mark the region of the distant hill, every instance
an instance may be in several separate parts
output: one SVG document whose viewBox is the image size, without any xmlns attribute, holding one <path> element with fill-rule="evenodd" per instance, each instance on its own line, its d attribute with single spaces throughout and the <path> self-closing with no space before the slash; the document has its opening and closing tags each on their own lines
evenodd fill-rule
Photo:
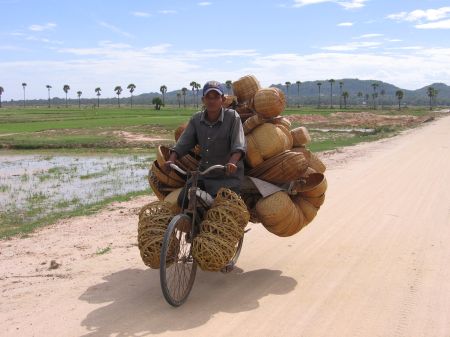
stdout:
<svg viewBox="0 0 450 337">
<path fill-rule="evenodd" d="M 435 83 L 416 90 L 409 90 L 400 88 L 389 83 L 375 80 L 343 79 L 335 79 L 333 86 L 333 106 L 339 106 L 340 100 L 340 93 L 339 82 L 343 83 L 342 88 L 342 92 L 347 91 L 349 96 L 347 101 L 348 105 L 371 105 L 373 101 L 372 95 L 374 91 L 372 84 L 377 83 L 376 92 L 378 96 L 376 100 L 378 105 L 397 105 L 398 101 L 395 94 L 397 90 L 401 90 L 405 93 L 401 103 L 410 106 L 426 106 L 430 103 L 427 94 L 427 89 L 430 85 L 439 92 L 434 102 L 434 105 L 445 106 L 450 106 L 450 86 L 443 83 Z M 318 101 L 318 82 L 322 82 L 321 89 L 321 105 L 326 106 L 330 104 L 331 85 L 326 79 L 322 81 L 307 81 L 300 84 L 299 92 L 296 82 L 292 83 L 288 90 L 289 103 L 292 107 L 298 104 L 305 105 L 317 105 Z M 133 96 L 133 103 L 139 105 L 151 105 L 151 102 L 154 97 L 162 97 L 161 92 L 151 92 Z M 176 105 L 178 104 L 177 93 L 181 93 L 181 90 L 175 90 L 165 93 L 165 103 Z M 188 90 L 186 97 L 181 96 L 181 106 L 183 106 L 183 99 L 185 99 L 187 105 L 192 106 L 196 100 L 192 90 Z M 49 103 L 45 98 L 38 100 L 27 100 L 27 104 L 44 106 Z M 117 97 L 111 97 L 109 98 L 100 98 L 100 104 L 117 104 Z M 126 105 L 130 105 L 130 96 L 128 92 L 124 91 L 121 96 L 121 104 Z M 81 98 L 81 105 L 97 104 L 97 98 L 85 99 Z M 2 101 L 4 106 L 20 105 L 24 103 L 22 99 L 17 101 Z M 56 97 L 52 99 L 52 105 L 64 105 L 65 99 Z M 286 94 L 287 92 L 285 84 L 273 84 L 271 86 L 280 88 Z M 73 106 L 78 104 L 78 98 L 71 98 L 68 103 Z M 200 103 L 201 90 L 199 92 L 199 105 Z M 361 91 L 362 97 L 357 96 Z"/>
</svg>

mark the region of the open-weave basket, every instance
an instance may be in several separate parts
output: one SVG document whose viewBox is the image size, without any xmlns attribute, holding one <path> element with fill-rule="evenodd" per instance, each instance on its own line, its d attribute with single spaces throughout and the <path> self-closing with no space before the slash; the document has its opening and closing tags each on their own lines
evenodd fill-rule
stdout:
<svg viewBox="0 0 450 337">
<path fill-rule="evenodd" d="M 248 176 L 254 177 L 276 184 L 280 184 L 296 180 L 302 177 L 308 168 L 308 164 L 303 154 L 290 151 L 286 151 L 265 161 L 251 170 L 247 172 Z"/>
<path fill-rule="evenodd" d="M 281 125 L 276 125 L 269 123 L 265 123 L 255 128 L 251 133 L 246 136 L 247 142 L 247 155 L 246 159 L 249 166 L 254 167 L 260 164 L 264 160 L 290 149 L 292 146 L 292 137 L 289 131 Z"/>
<path fill-rule="evenodd" d="M 253 97 L 260 88 L 260 84 L 256 77 L 252 75 L 247 75 L 240 78 L 232 83 L 233 92 L 237 97 L 239 103 L 242 103 L 248 101 L 253 98 Z"/>
<path fill-rule="evenodd" d="M 236 252 L 236 244 L 216 234 L 209 232 L 202 232 L 194 238 L 192 249 L 192 254 L 201 269 L 207 271 L 219 271 L 229 262 Z"/>
<path fill-rule="evenodd" d="M 170 204 L 165 202 L 157 201 L 143 206 L 139 212 L 138 233 L 138 246 L 142 260 L 148 266 L 155 269 L 159 268 L 162 242 L 168 224 L 175 214 L 174 210 Z M 179 249 L 179 241 L 174 237 L 169 246 L 169 252 L 173 253 L 168 255 L 171 256 Z M 174 261 L 166 261 L 170 263 Z"/>
<path fill-rule="evenodd" d="M 289 236 L 295 234 L 303 228 L 304 224 L 303 214 L 299 210 L 286 192 L 280 191 L 259 200 L 256 205 L 256 210 L 258 217 L 266 229 L 272 233 L 279 236 Z"/>
<path fill-rule="evenodd" d="M 325 172 L 326 168 L 325 164 L 320 160 L 318 156 L 309 150 L 304 147 L 293 147 L 291 151 L 303 153 L 308 161 L 308 166 L 315 170 L 316 172 L 323 173 Z"/>
<path fill-rule="evenodd" d="M 185 180 L 181 177 L 173 170 L 172 170 L 168 173 L 164 172 L 161 168 L 156 160 L 155 160 L 152 165 L 151 167 L 151 171 L 156 177 L 160 182 L 168 186 L 177 188 L 183 186 L 185 182 Z"/>
<path fill-rule="evenodd" d="M 269 118 L 278 116 L 284 111 L 286 102 L 285 97 L 281 90 L 274 88 L 263 88 L 258 90 L 254 97 L 253 104 L 255 111 L 262 116 L 266 118 Z"/>
<path fill-rule="evenodd" d="M 293 129 L 292 128 L 291 132 L 293 139 L 293 145 L 294 147 L 303 146 L 311 142 L 311 138 L 308 131 L 306 127 L 298 127 Z"/>
</svg>

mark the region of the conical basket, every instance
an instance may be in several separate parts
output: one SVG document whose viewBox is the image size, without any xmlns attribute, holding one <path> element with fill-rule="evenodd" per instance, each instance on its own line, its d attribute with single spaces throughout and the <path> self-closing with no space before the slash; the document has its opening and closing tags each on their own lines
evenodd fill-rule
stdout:
<svg viewBox="0 0 450 337">
<path fill-rule="evenodd" d="M 253 105 L 256 112 L 265 118 L 269 118 L 278 116 L 284 111 L 285 107 L 285 99 L 284 95 L 281 91 L 276 88 L 265 88 L 258 90 L 254 97 Z"/>
<path fill-rule="evenodd" d="M 291 130 L 291 132 L 293 139 L 293 145 L 294 147 L 303 146 L 308 144 L 311 142 L 311 138 L 308 131 L 305 127 L 298 127 L 296 128 Z"/>
<path fill-rule="evenodd" d="M 237 97 L 239 103 L 246 102 L 253 98 L 256 93 L 260 88 L 260 84 L 256 77 L 252 75 L 247 75 L 240 78 L 232 83 L 233 92 Z"/>
</svg>

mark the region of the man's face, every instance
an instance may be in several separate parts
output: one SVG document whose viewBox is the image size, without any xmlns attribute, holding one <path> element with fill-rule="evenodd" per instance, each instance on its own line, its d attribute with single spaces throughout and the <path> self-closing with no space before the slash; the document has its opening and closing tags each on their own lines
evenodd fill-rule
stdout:
<svg viewBox="0 0 450 337">
<path fill-rule="evenodd" d="M 202 96 L 202 101 L 208 111 L 216 111 L 220 110 L 225 99 L 224 97 L 220 95 L 217 91 L 212 90 L 207 93 L 203 98 Z"/>
</svg>

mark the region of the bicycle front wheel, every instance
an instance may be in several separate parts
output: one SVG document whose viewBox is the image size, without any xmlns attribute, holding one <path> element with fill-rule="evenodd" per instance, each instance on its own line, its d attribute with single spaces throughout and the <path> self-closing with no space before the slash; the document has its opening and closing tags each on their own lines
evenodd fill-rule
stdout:
<svg viewBox="0 0 450 337">
<path fill-rule="evenodd" d="M 197 268 L 197 263 L 193 258 L 191 252 L 191 244 L 193 239 L 191 236 L 191 229 L 192 221 L 190 217 L 185 214 L 179 214 L 174 217 L 169 224 L 164 236 L 161 252 L 160 265 L 160 281 L 163 294 L 168 303 L 174 306 L 180 306 L 185 302 L 193 286 Z"/>
</svg>

